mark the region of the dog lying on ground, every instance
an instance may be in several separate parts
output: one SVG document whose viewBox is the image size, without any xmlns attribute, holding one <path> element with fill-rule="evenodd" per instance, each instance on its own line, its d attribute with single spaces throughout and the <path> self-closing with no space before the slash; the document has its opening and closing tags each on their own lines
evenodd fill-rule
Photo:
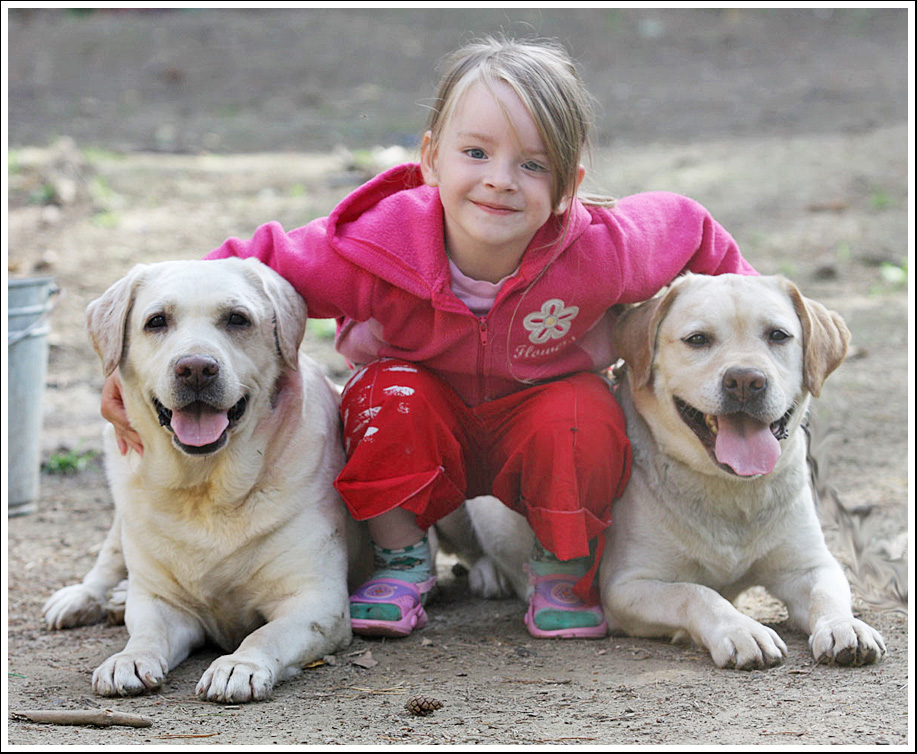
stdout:
<svg viewBox="0 0 917 754">
<path fill-rule="evenodd" d="M 343 464 L 336 392 L 312 361 L 298 353 L 306 322 L 306 306 L 287 281 L 257 261 L 226 260 L 139 265 L 87 307 L 89 331 L 107 376 L 119 367 L 127 416 L 143 440 L 144 454 L 120 455 L 111 426 L 105 434 L 106 469 L 115 503 L 115 519 L 96 562 L 82 582 L 56 591 L 43 610 L 48 627 L 57 629 L 101 620 L 107 593 L 128 577 L 125 621 L 130 637 L 125 649 L 106 660 L 93 674 L 93 691 L 103 696 L 134 695 L 160 686 L 168 672 L 208 639 L 231 653 L 215 660 L 196 686 L 200 697 L 219 702 L 243 702 L 270 697 L 273 686 L 311 661 L 340 649 L 351 641 L 347 580 L 348 516 L 332 485 Z"/>
<path fill-rule="evenodd" d="M 687 276 L 676 281 L 666 293 L 623 314 L 616 327 L 616 348 L 626 364 L 626 379 L 616 392 L 627 416 L 634 461 L 632 476 L 624 495 L 615 503 L 599 575 L 602 601 L 611 630 L 644 637 L 690 637 L 710 652 L 717 666 L 752 670 L 781 663 L 788 649 L 776 632 L 736 610 L 731 601 L 750 586 L 761 585 L 786 604 L 791 624 L 808 635 L 815 660 L 851 666 L 877 662 L 886 652 L 881 634 L 852 615 L 850 590 L 842 569 L 825 545 L 810 489 L 803 422 L 811 397 L 817 397 L 827 376 L 844 361 L 850 333 L 839 315 L 802 296 L 793 284 L 779 277 Z M 523 571 L 533 538 L 523 519 L 492 498 L 479 498 L 466 503 L 467 514 L 485 556 L 471 568 L 472 590 L 482 596 L 498 596 L 511 589 L 526 600 L 528 587 Z"/>
</svg>

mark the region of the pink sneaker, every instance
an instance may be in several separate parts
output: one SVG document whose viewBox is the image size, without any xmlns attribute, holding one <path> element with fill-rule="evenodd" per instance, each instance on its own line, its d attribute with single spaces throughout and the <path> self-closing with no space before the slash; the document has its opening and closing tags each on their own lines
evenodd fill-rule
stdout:
<svg viewBox="0 0 917 754">
<path fill-rule="evenodd" d="M 540 576 L 529 575 L 534 588 L 525 617 L 525 624 L 530 634 L 537 638 L 580 638 L 591 639 L 604 638 L 608 633 L 608 626 L 601 605 L 587 605 L 572 591 L 577 580 L 575 576 L 563 574 L 553 574 Z M 534 623 L 537 614 L 541 623 L 550 627 L 542 628 Z M 547 615 L 541 615 L 542 611 L 547 611 Z"/>
<path fill-rule="evenodd" d="M 392 578 L 381 578 L 371 579 L 362 585 L 350 596 L 352 629 L 355 634 L 367 636 L 403 637 L 426 625 L 427 617 L 422 604 L 424 595 L 432 589 L 437 580 L 433 577 L 424 582 L 414 583 Z"/>
</svg>

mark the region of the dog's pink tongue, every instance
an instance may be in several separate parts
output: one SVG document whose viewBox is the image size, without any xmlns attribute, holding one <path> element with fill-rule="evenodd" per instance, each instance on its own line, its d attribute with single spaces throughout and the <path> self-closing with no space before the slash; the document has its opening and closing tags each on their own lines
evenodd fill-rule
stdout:
<svg viewBox="0 0 917 754">
<path fill-rule="evenodd" d="M 750 476 L 768 473 L 773 470 L 781 453 L 780 445 L 768 425 L 741 414 L 718 416 L 718 430 L 715 446 L 715 454 L 718 461 L 729 466 L 740 476 Z"/>
<path fill-rule="evenodd" d="M 174 410 L 171 419 L 171 427 L 178 439 L 185 445 L 196 447 L 201 447 L 216 442 L 220 437 L 229 424 L 226 411 L 218 412 L 200 404 L 196 404 L 184 410 Z"/>
</svg>

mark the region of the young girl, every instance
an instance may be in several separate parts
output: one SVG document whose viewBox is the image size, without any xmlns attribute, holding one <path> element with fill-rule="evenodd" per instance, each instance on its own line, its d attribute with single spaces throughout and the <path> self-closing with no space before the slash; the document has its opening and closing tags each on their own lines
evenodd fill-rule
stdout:
<svg viewBox="0 0 917 754">
<path fill-rule="evenodd" d="M 616 359 L 611 344 L 615 305 L 644 301 L 682 272 L 754 274 L 728 233 L 696 202 L 670 193 L 648 193 L 601 205 L 576 198 L 584 173 L 581 160 L 591 119 L 590 100 L 571 60 L 558 45 L 520 41 L 486 40 L 463 47 L 450 59 L 422 142 L 420 164 L 401 165 L 376 177 L 344 199 L 329 216 L 287 233 L 275 222 L 259 227 L 251 240 L 229 239 L 209 257 L 255 256 L 286 277 L 304 297 L 312 317 L 338 319 L 337 349 L 359 368 L 344 390 L 341 409 L 348 462 L 335 483 L 354 518 L 367 521 L 375 547 L 375 575 L 350 596 L 353 631 L 365 635 L 404 636 L 426 624 L 425 599 L 436 581 L 426 534 L 427 528 L 472 496 L 491 493 L 527 519 L 538 541 L 529 569 L 534 589 L 524 622 L 535 637 L 603 637 L 608 630 L 591 584 L 613 500 L 623 492 L 631 467 L 623 414 L 600 374 Z M 117 404 L 118 384 L 107 385 L 102 410 L 133 443 Z"/>
</svg>

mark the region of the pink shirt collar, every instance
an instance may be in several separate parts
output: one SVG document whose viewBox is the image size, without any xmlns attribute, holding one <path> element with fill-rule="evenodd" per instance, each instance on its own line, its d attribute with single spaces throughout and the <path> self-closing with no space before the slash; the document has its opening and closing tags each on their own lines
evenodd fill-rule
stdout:
<svg viewBox="0 0 917 754">
<path fill-rule="evenodd" d="M 451 274 L 451 288 L 456 297 L 468 306 L 472 313 L 479 316 L 488 313 L 492 307 L 502 285 L 517 273 L 518 269 L 496 283 L 486 281 L 476 280 L 465 275 L 451 259 L 449 259 L 449 266 Z"/>
</svg>

